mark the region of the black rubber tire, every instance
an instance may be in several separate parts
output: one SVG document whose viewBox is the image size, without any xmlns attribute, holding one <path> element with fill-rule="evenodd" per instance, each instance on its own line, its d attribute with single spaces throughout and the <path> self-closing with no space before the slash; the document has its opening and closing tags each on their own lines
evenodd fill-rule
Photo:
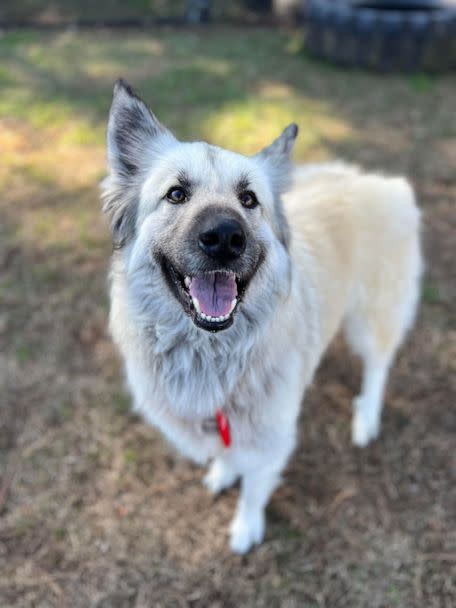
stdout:
<svg viewBox="0 0 456 608">
<path fill-rule="evenodd" d="M 454 0 L 371 0 L 305 0 L 303 11 L 306 32 L 305 39 L 306 47 L 312 55 L 338 64 L 384 72 L 392 71 L 411 72 L 421 71 L 432 72 L 444 72 L 456 69 L 456 4 Z"/>
</svg>

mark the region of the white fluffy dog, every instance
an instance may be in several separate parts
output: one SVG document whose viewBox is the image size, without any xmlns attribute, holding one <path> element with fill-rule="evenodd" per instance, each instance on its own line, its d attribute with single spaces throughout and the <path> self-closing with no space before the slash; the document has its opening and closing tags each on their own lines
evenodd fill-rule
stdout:
<svg viewBox="0 0 456 608">
<path fill-rule="evenodd" d="M 291 124 L 276 141 L 255 156 L 247 157 L 201 142 L 181 143 L 164 127 L 124 81 L 117 82 L 108 127 L 109 174 L 103 185 L 104 208 L 111 218 L 114 246 L 111 277 L 111 333 L 125 360 L 126 374 L 136 409 L 186 455 L 199 463 L 213 461 L 203 482 L 215 494 L 241 478 L 240 500 L 231 528 L 231 550 L 242 554 L 264 537 L 266 505 L 295 446 L 297 418 L 304 393 L 330 340 L 342 325 L 353 350 L 362 357 L 364 369 L 360 395 L 353 402 L 352 441 L 362 447 L 378 436 L 385 383 L 395 353 L 416 314 L 421 266 L 418 211 L 411 188 L 405 180 L 361 173 L 355 168 L 335 164 L 293 169 L 288 159 L 298 130 Z"/>
</svg>

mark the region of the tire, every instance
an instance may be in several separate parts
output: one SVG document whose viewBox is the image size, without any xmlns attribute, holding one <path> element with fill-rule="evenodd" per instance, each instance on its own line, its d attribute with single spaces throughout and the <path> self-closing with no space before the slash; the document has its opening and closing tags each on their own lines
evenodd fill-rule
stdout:
<svg viewBox="0 0 456 608">
<path fill-rule="evenodd" d="M 440 72 L 456 69 L 456 0 L 305 0 L 303 11 L 306 33 L 305 41 L 306 47 L 312 55 L 338 64 L 384 72 L 392 71 L 413 72 L 419 71 Z"/>
</svg>

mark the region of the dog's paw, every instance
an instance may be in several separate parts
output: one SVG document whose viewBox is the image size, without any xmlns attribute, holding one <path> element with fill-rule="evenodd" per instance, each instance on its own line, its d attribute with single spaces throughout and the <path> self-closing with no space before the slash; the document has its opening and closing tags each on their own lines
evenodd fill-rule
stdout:
<svg viewBox="0 0 456 608">
<path fill-rule="evenodd" d="M 208 489 L 211 494 L 215 495 L 221 492 L 221 491 L 230 487 L 234 484 L 237 478 L 236 473 L 221 460 L 216 459 L 211 465 L 207 473 L 203 479 L 204 486 Z"/>
<path fill-rule="evenodd" d="M 367 446 L 370 442 L 378 437 L 380 429 L 380 421 L 369 412 L 369 407 L 363 402 L 361 398 L 355 398 L 353 402 L 354 410 L 352 422 L 352 443 L 356 446 L 362 448 Z"/>
<path fill-rule="evenodd" d="M 265 521 L 264 512 L 248 516 L 237 514 L 232 522 L 230 530 L 230 547 L 233 552 L 239 554 L 246 554 L 255 544 L 259 544 L 263 541 L 265 529 Z"/>
</svg>

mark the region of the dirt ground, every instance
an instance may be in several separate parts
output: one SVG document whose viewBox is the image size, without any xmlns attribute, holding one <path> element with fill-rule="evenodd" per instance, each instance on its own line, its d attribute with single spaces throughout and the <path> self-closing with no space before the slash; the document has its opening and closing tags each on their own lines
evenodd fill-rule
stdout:
<svg viewBox="0 0 456 608">
<path fill-rule="evenodd" d="M 155 33 L 113 33 L 9 34 L 0 38 L 0 218 L 0 607 L 43 608 L 255 607 L 354 608 L 454 608 L 456 602 L 456 311 L 455 237 L 456 233 L 456 77 L 380 77 L 336 70 L 308 60 L 288 32 L 222 29 L 205 34 L 172 30 Z M 427 268 L 418 320 L 394 367 L 388 387 L 381 438 L 365 450 L 353 449 L 349 439 L 351 401 L 359 386 L 359 366 L 339 339 L 329 351 L 305 400 L 300 423 L 300 444 L 269 506 L 266 542 L 244 558 L 229 554 L 226 531 L 235 506 L 237 488 L 214 500 L 201 485 L 202 471 L 179 458 L 154 430 L 129 413 L 119 361 L 105 329 L 108 307 L 106 280 L 110 247 L 107 226 L 99 211 L 97 184 L 104 172 L 104 130 L 112 82 L 120 73 L 131 79 L 164 120 L 183 137 L 205 137 L 248 153 L 264 144 L 292 119 L 302 126 L 296 158 L 301 161 L 339 157 L 390 172 L 406 172 L 415 186 L 423 213 L 423 238 Z"/>
</svg>

